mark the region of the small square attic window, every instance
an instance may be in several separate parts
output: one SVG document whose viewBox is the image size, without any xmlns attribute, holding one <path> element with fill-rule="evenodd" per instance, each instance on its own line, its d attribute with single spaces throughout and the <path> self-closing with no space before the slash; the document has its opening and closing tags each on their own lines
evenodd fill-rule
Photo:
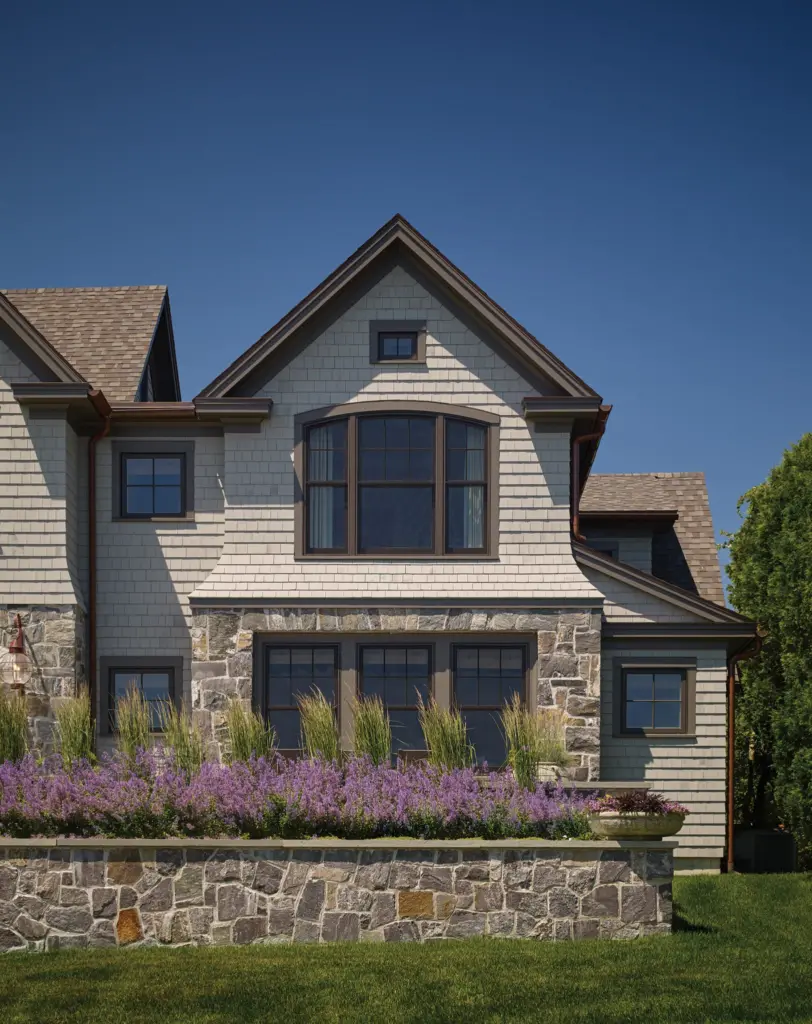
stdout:
<svg viewBox="0 0 812 1024">
<path fill-rule="evenodd" d="M 370 321 L 369 327 L 370 337 L 370 360 L 371 364 L 384 363 L 407 363 L 426 364 L 426 320 L 411 320 L 399 321 L 390 320 Z"/>
<path fill-rule="evenodd" d="M 417 332 L 378 332 L 378 361 L 394 361 L 415 360 L 417 356 Z"/>
</svg>

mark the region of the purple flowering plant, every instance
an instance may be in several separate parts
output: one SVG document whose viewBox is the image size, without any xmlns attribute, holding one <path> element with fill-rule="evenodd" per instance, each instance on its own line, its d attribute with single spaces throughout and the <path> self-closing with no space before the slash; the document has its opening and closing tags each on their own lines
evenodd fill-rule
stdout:
<svg viewBox="0 0 812 1024">
<path fill-rule="evenodd" d="M 580 838 L 588 836 L 589 797 L 553 784 L 538 785 L 533 792 L 520 786 L 510 771 L 481 776 L 472 769 L 444 770 L 425 764 L 374 765 L 369 758 L 352 758 L 342 765 L 318 760 L 288 760 L 277 756 L 227 764 L 205 762 L 197 772 L 183 772 L 168 750 L 139 751 L 134 761 L 117 754 L 103 756 L 98 766 L 80 760 L 65 768 L 58 756 L 39 761 L 32 755 L 0 765 L 0 835 L 24 838 L 36 836 L 116 837 L 139 838 L 190 837 L 303 838 L 314 837 L 359 838 L 406 837 L 427 839 Z"/>
</svg>

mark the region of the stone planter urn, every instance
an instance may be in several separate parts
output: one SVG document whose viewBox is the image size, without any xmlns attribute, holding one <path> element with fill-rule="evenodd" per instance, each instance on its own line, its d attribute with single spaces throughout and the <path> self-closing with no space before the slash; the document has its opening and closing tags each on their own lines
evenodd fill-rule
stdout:
<svg viewBox="0 0 812 1024">
<path fill-rule="evenodd" d="M 654 814 L 643 812 L 622 812 L 610 810 L 591 813 L 589 817 L 590 828 L 597 837 L 605 839 L 648 839 L 657 840 L 677 834 L 683 826 L 685 815 L 676 811 L 664 814 Z"/>
</svg>

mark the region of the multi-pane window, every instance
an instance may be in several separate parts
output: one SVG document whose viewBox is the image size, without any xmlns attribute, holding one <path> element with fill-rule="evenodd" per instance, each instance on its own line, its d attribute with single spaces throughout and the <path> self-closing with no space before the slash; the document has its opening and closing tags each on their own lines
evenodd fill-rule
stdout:
<svg viewBox="0 0 812 1024">
<path fill-rule="evenodd" d="M 266 651 L 265 688 L 263 709 L 270 723 L 276 731 L 278 747 L 282 750 L 295 750 L 301 747 L 301 717 L 297 699 L 320 691 L 331 705 L 336 706 L 338 659 L 336 646 L 310 646 L 290 645 L 285 646 L 267 646 Z"/>
<path fill-rule="evenodd" d="M 305 505 L 303 550 L 308 554 L 345 554 L 353 556 L 396 556 L 487 555 L 489 551 L 489 473 L 489 431 L 494 428 L 455 416 L 396 413 L 382 415 L 365 412 L 311 425 L 304 434 L 303 491 Z"/>
<path fill-rule="evenodd" d="M 344 419 L 311 427 L 308 437 L 307 472 L 308 548 L 312 552 L 345 550 L 347 538 L 347 423 Z"/>
<path fill-rule="evenodd" d="M 185 467 L 185 455 L 136 455 L 122 454 L 121 515 L 128 518 L 144 518 L 158 516 L 182 516 L 186 514 L 184 489 Z"/>
<path fill-rule="evenodd" d="M 378 335 L 378 361 L 411 361 L 416 359 L 418 350 L 417 339 L 417 332 L 395 331 L 380 331 Z"/>
<path fill-rule="evenodd" d="M 624 732 L 683 732 L 686 726 L 686 670 L 681 668 L 626 668 L 623 672 L 623 686 L 622 699 Z"/>
<path fill-rule="evenodd" d="M 429 552 L 433 550 L 435 460 L 434 456 L 435 422 L 433 418 L 400 416 L 384 417 L 362 417 L 358 423 L 359 477 L 358 507 L 359 511 L 359 553 L 385 552 Z"/>
<path fill-rule="evenodd" d="M 453 684 L 454 700 L 466 723 L 469 740 L 474 746 L 478 763 L 486 762 L 493 767 L 501 766 L 505 762 L 506 753 L 504 737 L 501 727 L 501 709 L 518 693 L 523 700 L 525 691 L 526 665 L 525 649 L 524 645 L 496 646 L 465 646 L 454 647 L 453 656 Z"/>
<path fill-rule="evenodd" d="M 113 668 L 110 672 L 110 690 L 109 699 L 110 729 L 117 730 L 117 702 L 133 690 L 139 692 L 148 704 L 150 712 L 151 728 L 155 731 L 161 730 L 162 720 L 162 711 L 167 703 L 173 700 L 174 692 L 174 669 L 170 668 L 136 669 L 121 669 Z"/>
<path fill-rule="evenodd" d="M 359 690 L 362 697 L 379 696 L 384 703 L 391 723 L 393 754 L 403 750 L 423 749 L 425 744 L 418 716 L 419 702 L 428 703 L 431 691 L 431 652 L 428 646 L 386 646 L 361 646 L 359 661 Z"/>
</svg>

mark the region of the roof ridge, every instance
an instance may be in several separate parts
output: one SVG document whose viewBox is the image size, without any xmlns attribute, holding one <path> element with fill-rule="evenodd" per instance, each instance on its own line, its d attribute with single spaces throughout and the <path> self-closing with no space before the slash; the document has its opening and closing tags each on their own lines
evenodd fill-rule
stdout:
<svg viewBox="0 0 812 1024">
<path fill-rule="evenodd" d="M 641 472 L 594 473 L 590 473 L 590 479 L 598 477 L 608 477 L 615 478 L 619 477 L 652 478 L 662 479 L 688 477 L 705 477 L 705 471 L 663 471 Z"/>
<path fill-rule="evenodd" d="M 71 287 L 44 287 L 34 288 L 0 289 L 4 295 L 39 294 L 47 294 L 60 293 L 64 294 L 77 293 L 98 293 L 132 291 L 167 291 L 169 286 L 161 284 L 146 284 L 142 285 L 89 286 Z"/>
</svg>

